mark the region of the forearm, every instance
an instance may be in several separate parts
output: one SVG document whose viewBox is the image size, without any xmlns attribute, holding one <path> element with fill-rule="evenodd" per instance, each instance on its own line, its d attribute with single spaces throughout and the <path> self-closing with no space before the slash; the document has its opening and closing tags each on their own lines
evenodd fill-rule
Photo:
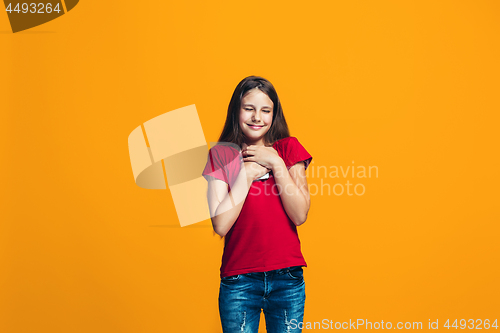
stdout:
<svg viewBox="0 0 500 333">
<path fill-rule="evenodd" d="M 252 179 L 249 179 L 246 175 L 244 167 L 242 167 L 238 176 L 232 187 L 230 192 L 226 194 L 218 206 L 212 218 L 213 227 L 215 232 L 221 236 L 225 236 L 237 219 L 240 213 L 252 183 Z"/>
<path fill-rule="evenodd" d="M 302 224 L 306 221 L 310 205 L 310 201 L 305 192 L 308 189 L 300 189 L 294 181 L 289 172 L 283 160 L 279 159 L 272 167 L 275 182 L 278 188 L 282 203 L 287 214 L 295 225 L 298 226 Z"/>
</svg>

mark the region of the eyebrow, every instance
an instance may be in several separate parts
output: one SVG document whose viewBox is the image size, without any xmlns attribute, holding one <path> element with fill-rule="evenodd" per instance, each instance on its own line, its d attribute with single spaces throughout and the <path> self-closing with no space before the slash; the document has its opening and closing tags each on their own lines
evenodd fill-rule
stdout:
<svg viewBox="0 0 500 333">
<path fill-rule="evenodd" d="M 243 104 L 243 106 L 250 106 L 254 107 L 254 105 L 252 104 Z M 263 106 L 263 108 L 271 108 L 273 107 L 267 106 Z"/>
</svg>

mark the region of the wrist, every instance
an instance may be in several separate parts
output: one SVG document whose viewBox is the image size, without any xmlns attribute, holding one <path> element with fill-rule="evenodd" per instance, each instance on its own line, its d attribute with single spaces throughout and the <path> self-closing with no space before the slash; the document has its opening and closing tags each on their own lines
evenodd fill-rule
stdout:
<svg viewBox="0 0 500 333">
<path fill-rule="evenodd" d="M 250 167 L 246 167 L 246 164 L 251 162 L 246 162 L 242 164 L 240 171 L 240 175 L 243 175 L 246 179 L 248 181 L 253 181 L 257 176 L 256 172 L 251 168 Z"/>
<path fill-rule="evenodd" d="M 278 171 L 283 170 L 284 167 L 286 170 L 286 166 L 282 158 L 281 157 L 277 157 L 273 162 L 271 165 L 271 170 L 275 173 Z"/>
</svg>

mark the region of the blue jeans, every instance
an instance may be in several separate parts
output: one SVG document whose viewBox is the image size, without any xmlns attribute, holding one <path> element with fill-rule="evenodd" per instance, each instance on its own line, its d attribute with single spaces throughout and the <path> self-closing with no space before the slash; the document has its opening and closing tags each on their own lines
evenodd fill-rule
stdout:
<svg viewBox="0 0 500 333">
<path fill-rule="evenodd" d="M 263 309 L 265 317 L 267 332 L 300 332 L 299 323 L 303 321 L 305 297 L 305 285 L 302 267 L 297 266 L 265 272 L 251 273 L 237 275 L 221 278 L 219 297 L 219 310 L 223 332 L 228 333 L 244 332 L 251 333 L 258 333 L 261 309 Z"/>
</svg>

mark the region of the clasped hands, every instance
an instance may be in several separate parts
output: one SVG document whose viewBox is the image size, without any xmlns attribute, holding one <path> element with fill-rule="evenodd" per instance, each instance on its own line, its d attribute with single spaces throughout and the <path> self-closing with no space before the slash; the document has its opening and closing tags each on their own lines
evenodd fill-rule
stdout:
<svg viewBox="0 0 500 333">
<path fill-rule="evenodd" d="M 274 166 L 282 159 L 277 152 L 273 147 L 269 147 L 252 145 L 248 145 L 244 143 L 242 145 L 242 152 L 243 160 L 245 163 L 245 168 L 252 178 L 253 179 L 257 179 L 261 177 L 270 171 L 272 171 Z M 254 162 L 256 163 L 249 163 Z"/>
</svg>

